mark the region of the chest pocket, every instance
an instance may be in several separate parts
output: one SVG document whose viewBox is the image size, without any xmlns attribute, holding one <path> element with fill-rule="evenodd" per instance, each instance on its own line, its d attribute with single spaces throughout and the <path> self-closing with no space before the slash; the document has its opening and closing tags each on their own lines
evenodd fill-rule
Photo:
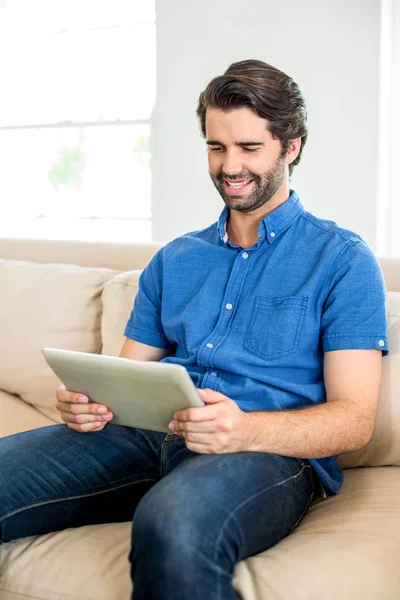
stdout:
<svg viewBox="0 0 400 600">
<path fill-rule="evenodd" d="M 245 336 L 244 348 L 250 352 L 269 360 L 284 356 L 297 350 L 299 343 L 309 296 L 274 297 L 270 298 L 258 296 L 254 299 L 253 313 Z"/>
</svg>

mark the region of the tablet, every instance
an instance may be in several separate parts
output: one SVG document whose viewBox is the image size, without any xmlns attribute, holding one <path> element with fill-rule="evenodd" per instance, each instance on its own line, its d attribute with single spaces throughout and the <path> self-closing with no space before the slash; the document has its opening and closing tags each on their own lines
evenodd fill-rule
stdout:
<svg viewBox="0 0 400 600">
<path fill-rule="evenodd" d="M 43 347 L 42 352 L 48 364 L 68 390 L 84 394 L 90 401 L 106 405 L 114 415 L 111 423 L 161 432 L 169 432 L 168 424 L 173 418 L 174 412 L 181 409 L 204 406 L 186 369 L 180 365 L 157 362 L 140 361 L 117 357 Z"/>
</svg>

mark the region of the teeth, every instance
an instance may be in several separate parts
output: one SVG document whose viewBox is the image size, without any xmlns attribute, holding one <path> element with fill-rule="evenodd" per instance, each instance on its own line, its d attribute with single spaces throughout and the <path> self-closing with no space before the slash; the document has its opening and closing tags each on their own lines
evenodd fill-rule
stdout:
<svg viewBox="0 0 400 600">
<path fill-rule="evenodd" d="M 248 181 L 244 182 L 238 183 L 227 182 L 229 186 L 235 188 L 239 188 L 244 186 L 248 184 L 250 182 Z"/>
</svg>

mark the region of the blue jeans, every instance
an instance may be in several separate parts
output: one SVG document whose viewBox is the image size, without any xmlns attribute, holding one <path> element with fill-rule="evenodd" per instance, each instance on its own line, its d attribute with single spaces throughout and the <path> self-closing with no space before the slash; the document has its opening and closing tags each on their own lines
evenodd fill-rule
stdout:
<svg viewBox="0 0 400 600">
<path fill-rule="evenodd" d="M 41 428 L 0 439 L 0 543 L 19 538 L 90 524 L 134 520 L 130 558 L 135 600 L 198 600 L 208 598 L 230 600 L 235 598 L 232 581 L 235 564 L 240 560 L 270 548 L 293 530 L 306 512 L 319 485 L 308 461 L 265 453 L 252 452 L 212 455 L 200 455 L 188 450 L 182 437 L 108 424 L 102 432 L 79 434 L 62 425 Z"/>
</svg>

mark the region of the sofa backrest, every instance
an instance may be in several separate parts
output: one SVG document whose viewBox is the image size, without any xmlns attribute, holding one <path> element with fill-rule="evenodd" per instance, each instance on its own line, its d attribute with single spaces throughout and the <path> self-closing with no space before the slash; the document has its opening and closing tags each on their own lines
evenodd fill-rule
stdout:
<svg viewBox="0 0 400 600">
<path fill-rule="evenodd" d="M 106 268 L 121 271 L 127 271 L 133 269 L 142 269 L 159 248 L 163 246 L 163 242 L 135 243 L 95 242 L 52 240 L 6 239 L 0 239 L 0 258 L 26 261 L 27 260 L 39 263 L 56 263 L 76 265 L 84 267 L 91 267 Z"/>
<path fill-rule="evenodd" d="M 136 267 L 143 268 L 162 244 L 129 244 L 61 241 L 0 239 L 0 389 L 18 396 L 55 421 L 60 422 L 59 412 L 55 409 L 56 389 L 59 382 L 44 360 L 40 348 L 47 346 L 95 353 L 101 351 L 102 344 L 101 335 L 102 292 L 106 283 L 120 272 Z"/>
</svg>

